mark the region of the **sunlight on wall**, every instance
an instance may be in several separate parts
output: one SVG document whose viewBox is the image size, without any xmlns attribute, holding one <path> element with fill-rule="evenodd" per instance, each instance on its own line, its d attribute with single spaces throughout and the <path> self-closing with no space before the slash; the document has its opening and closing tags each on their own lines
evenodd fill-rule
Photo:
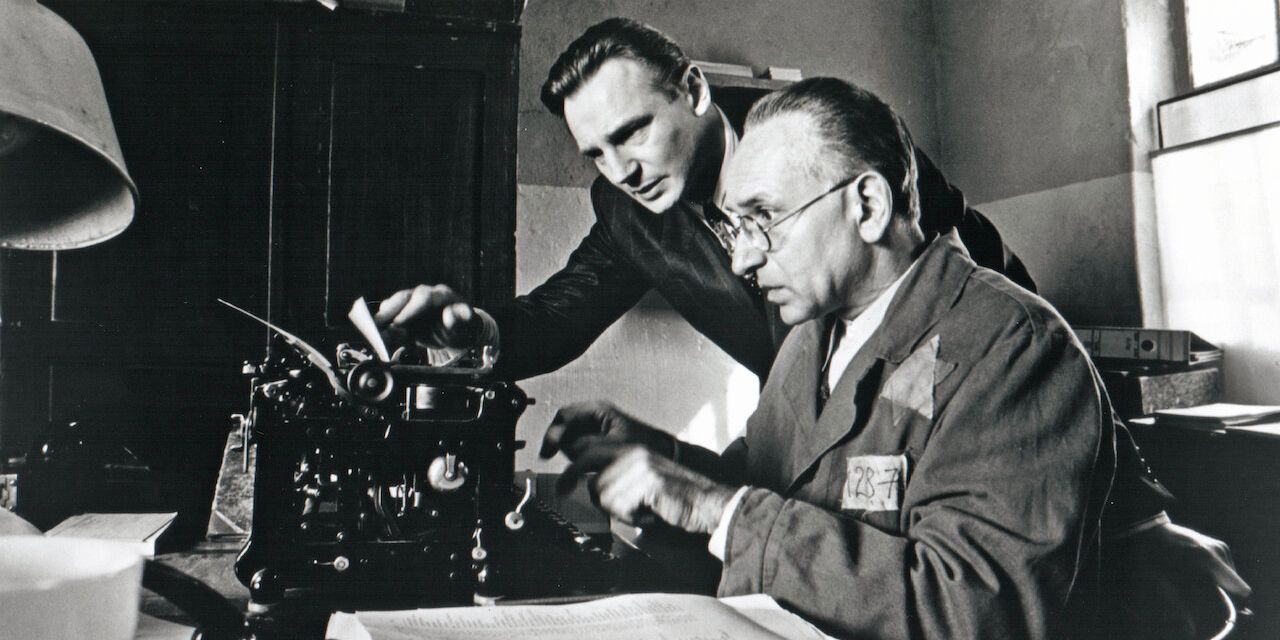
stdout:
<svg viewBox="0 0 1280 640">
<path fill-rule="evenodd" d="M 590 400 L 607 400 L 638 419 L 676 434 L 682 439 L 719 451 L 740 434 L 758 399 L 758 379 L 693 328 L 657 296 L 650 296 L 603 333 L 584 355 L 558 371 L 519 382 L 521 387 L 539 402 L 526 410 L 519 423 L 516 436 L 530 444 L 516 453 L 516 468 L 545 472 L 559 471 L 566 463 L 563 455 L 544 461 L 536 455 L 542 438 L 557 409 L 571 403 Z M 562 267 L 567 257 L 594 220 L 586 188 L 519 185 L 517 205 L 517 290 L 524 294 Z"/>
<path fill-rule="evenodd" d="M 1227 401 L 1280 404 L 1280 284 L 1280 157 L 1280 124 L 1266 129 L 1161 153 L 1153 158 L 1161 275 L 1168 328 L 1192 330 L 1225 350 L 1224 384 Z"/>
<path fill-rule="evenodd" d="M 739 367 L 732 371 L 726 383 L 723 403 L 711 402 L 704 404 L 684 428 L 676 434 L 679 439 L 716 451 L 720 451 L 745 431 L 745 423 L 757 405 L 759 395 L 757 378 L 746 369 Z M 722 420 L 716 414 L 717 403 L 724 408 L 725 415 Z"/>
</svg>

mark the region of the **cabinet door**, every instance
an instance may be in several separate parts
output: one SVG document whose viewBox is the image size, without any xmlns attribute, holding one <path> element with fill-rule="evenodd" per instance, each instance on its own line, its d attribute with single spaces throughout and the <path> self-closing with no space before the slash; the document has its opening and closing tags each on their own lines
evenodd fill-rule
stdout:
<svg viewBox="0 0 1280 640">
<path fill-rule="evenodd" d="M 142 200 L 133 223 L 122 236 L 91 248 L 53 253 L 5 252 L 0 297 L 4 320 L 0 343 L 0 448 L 10 454 L 21 452 L 47 421 L 82 419 L 114 423 L 149 430 L 148 441 L 181 440 L 224 431 L 227 411 L 243 402 L 244 390 L 237 362 L 262 354 L 264 332 L 229 313 L 215 301 L 221 296 L 254 309 L 266 307 L 275 18 L 248 10 L 232 14 L 189 6 L 64 1 L 47 3 L 82 33 L 96 58 L 128 170 L 138 185 Z"/>
<path fill-rule="evenodd" d="M 354 298 L 362 295 L 374 302 L 398 289 L 418 283 L 446 283 L 481 305 L 511 296 L 514 288 L 514 161 L 516 28 L 441 29 L 432 23 L 403 16 L 346 16 L 292 24 L 282 32 L 275 204 L 280 221 L 275 281 L 280 293 L 278 319 L 304 336 L 350 336 L 346 314 Z"/>
</svg>

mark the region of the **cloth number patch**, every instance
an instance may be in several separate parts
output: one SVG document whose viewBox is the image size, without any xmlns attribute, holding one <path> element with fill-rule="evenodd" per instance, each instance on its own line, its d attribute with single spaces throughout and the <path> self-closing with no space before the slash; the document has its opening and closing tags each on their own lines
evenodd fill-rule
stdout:
<svg viewBox="0 0 1280 640">
<path fill-rule="evenodd" d="M 900 511 L 902 494 L 908 470 L 908 460 L 905 454 L 898 455 L 875 455 L 853 456 L 847 458 L 846 477 L 840 507 L 845 510 L 884 511 Z"/>
</svg>

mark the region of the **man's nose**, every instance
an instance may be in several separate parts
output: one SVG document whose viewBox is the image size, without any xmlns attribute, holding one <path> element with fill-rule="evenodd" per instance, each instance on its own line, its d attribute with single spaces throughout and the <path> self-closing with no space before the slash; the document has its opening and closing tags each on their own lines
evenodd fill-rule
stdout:
<svg viewBox="0 0 1280 640">
<path fill-rule="evenodd" d="M 765 253 L 744 238 L 740 236 L 735 244 L 731 259 L 731 268 L 734 274 L 740 277 L 744 277 L 753 273 L 765 263 Z"/>
<path fill-rule="evenodd" d="M 601 171 L 610 182 L 620 185 L 637 186 L 639 174 L 639 164 L 631 159 L 615 152 L 606 152 L 602 157 Z"/>
</svg>

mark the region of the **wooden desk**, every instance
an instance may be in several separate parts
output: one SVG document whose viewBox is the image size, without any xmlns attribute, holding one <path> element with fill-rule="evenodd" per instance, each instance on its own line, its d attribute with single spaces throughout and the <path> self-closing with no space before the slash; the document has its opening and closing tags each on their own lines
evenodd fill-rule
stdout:
<svg viewBox="0 0 1280 640">
<path fill-rule="evenodd" d="M 651 532 L 637 539 L 637 546 L 617 537 L 613 538 L 612 552 L 619 560 L 617 585 L 600 596 L 658 591 L 712 594 L 719 576 L 719 563 L 705 551 L 705 539 L 674 532 Z M 202 582 L 216 591 L 241 611 L 247 611 L 250 592 L 234 577 L 233 566 L 244 541 L 230 539 L 213 542 L 203 542 L 189 550 L 159 555 L 156 560 Z M 267 611 L 255 611 L 250 617 L 250 627 L 260 640 L 322 638 L 331 608 L 304 602 L 288 601 Z M 146 614 L 195 626 L 196 620 L 154 592 L 144 591 L 141 609 Z M 538 603 L 536 599 L 503 601 L 499 604 Z"/>
</svg>

